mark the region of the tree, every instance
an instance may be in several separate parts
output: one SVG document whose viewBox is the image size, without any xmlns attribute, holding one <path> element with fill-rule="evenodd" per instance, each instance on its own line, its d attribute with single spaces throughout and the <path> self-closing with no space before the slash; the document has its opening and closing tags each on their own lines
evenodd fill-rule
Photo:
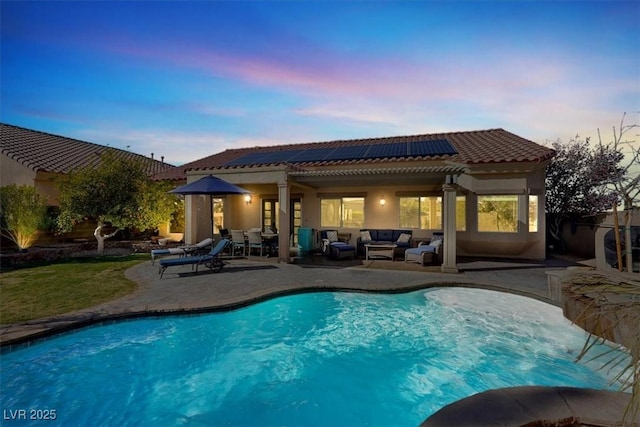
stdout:
<svg viewBox="0 0 640 427">
<path fill-rule="evenodd" d="M 620 161 L 624 160 L 623 150 L 625 147 L 629 148 L 629 154 L 625 160 L 625 164 L 611 170 L 606 169 L 611 166 L 606 164 L 596 165 L 602 174 L 610 176 L 609 185 L 617 196 L 616 204 L 614 211 L 619 201 L 623 201 L 623 206 L 625 213 L 625 222 L 624 227 L 625 231 L 626 253 L 626 263 L 628 271 L 632 273 L 632 265 L 631 224 L 634 207 L 638 206 L 640 195 L 640 146 L 634 146 L 634 141 L 627 140 L 625 135 L 634 128 L 640 127 L 638 124 L 627 125 L 623 124 L 627 113 L 623 113 L 618 130 L 613 125 L 613 141 L 604 145 L 599 128 L 598 135 L 599 140 L 597 149 L 599 153 L 614 152 L 620 153 Z"/>
<path fill-rule="evenodd" d="M 156 229 L 158 225 L 163 224 L 177 217 L 181 217 L 184 225 L 184 202 L 176 195 L 168 193 L 174 186 L 172 183 L 164 181 L 155 181 L 148 179 L 143 183 L 139 197 L 139 201 L 142 208 L 138 210 L 138 214 L 137 223 L 139 228 L 149 228 Z"/>
<path fill-rule="evenodd" d="M 585 216 L 592 215 L 606 211 L 616 202 L 618 196 L 607 186 L 620 171 L 620 162 L 624 155 L 613 147 L 592 148 L 589 143 L 589 139 L 581 140 L 577 137 L 567 143 L 557 140 L 551 145 L 557 153 L 549 164 L 546 173 L 546 209 L 548 217 L 548 232 L 557 245 L 560 252 L 564 251 L 564 242 L 562 238 L 562 227 L 565 221 L 575 215 Z"/>
<path fill-rule="evenodd" d="M 160 223 L 168 221 L 170 215 L 173 210 L 173 196 L 166 194 L 165 188 L 166 184 L 154 183 L 146 175 L 141 161 L 131 159 L 125 160 L 118 158 L 112 152 L 108 151 L 101 155 L 100 165 L 94 168 L 86 168 L 71 172 L 57 180 L 59 190 L 60 212 L 58 219 L 58 228 L 62 231 L 68 231 L 77 223 L 87 218 L 96 219 L 97 225 L 94 234 L 98 243 L 98 254 L 104 253 L 104 241 L 114 236 L 120 229 L 131 227 L 143 230 L 156 228 Z M 108 235 L 102 234 L 104 228 L 108 223 L 116 229 Z"/>
<path fill-rule="evenodd" d="M 39 195 L 33 186 L 18 186 L 14 184 L 0 188 L 0 223 L 3 236 L 14 242 L 21 250 L 26 249 L 32 245 L 34 236 L 37 231 L 45 226 L 47 215 L 47 201 L 45 197 Z"/>
<path fill-rule="evenodd" d="M 627 140 L 625 136 L 632 129 L 640 127 L 638 124 L 628 125 L 623 124 L 627 113 L 624 113 L 617 132 L 615 125 L 613 128 L 613 141 L 607 144 L 603 144 L 599 128 L 598 131 L 599 142 L 598 147 L 599 152 L 615 151 L 621 154 L 620 161 L 625 160 L 626 164 L 619 167 L 609 173 L 611 180 L 610 184 L 618 195 L 624 204 L 624 209 L 631 209 L 640 202 L 640 163 L 640 146 L 634 145 L 635 141 Z M 626 146 L 629 150 L 629 154 L 625 159 L 622 153 Z"/>
</svg>

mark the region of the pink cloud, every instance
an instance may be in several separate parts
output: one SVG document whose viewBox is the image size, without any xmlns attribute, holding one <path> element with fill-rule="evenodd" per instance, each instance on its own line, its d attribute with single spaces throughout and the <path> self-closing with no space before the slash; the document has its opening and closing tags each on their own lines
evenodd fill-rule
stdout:
<svg viewBox="0 0 640 427">
<path fill-rule="evenodd" d="M 264 87 L 275 92 L 298 95 L 302 99 L 300 107 L 291 110 L 291 115 L 343 125 L 373 124 L 398 134 L 504 127 L 527 138 L 540 142 L 546 139 L 571 138 L 571 134 L 587 132 L 592 124 L 606 126 L 617 122 L 622 111 L 603 110 L 603 106 L 621 93 L 637 93 L 637 82 L 620 79 L 615 74 L 609 75 L 604 67 L 586 69 L 583 59 L 569 56 L 536 56 L 535 52 L 507 51 L 470 54 L 466 52 L 432 58 L 416 56 L 374 57 L 352 56 L 336 51 L 308 51 L 302 59 L 292 57 L 242 54 L 193 46 L 143 46 L 111 41 L 105 48 L 134 60 L 140 57 L 145 63 L 177 69 L 187 69 L 252 86 Z M 255 137 L 232 137 L 220 135 L 163 135 L 164 141 L 172 141 L 166 148 L 182 141 L 199 141 L 208 145 L 204 156 L 231 146 L 275 144 L 317 139 L 304 133 L 288 141 L 262 134 Z M 201 104 L 187 105 L 188 109 L 200 114 L 245 117 L 245 111 Z M 193 160 L 197 155 L 177 152 L 175 162 Z M 203 145 L 195 144 L 192 148 L 201 153 Z M 303 58 L 311 58 L 309 63 L 303 62 Z"/>
<path fill-rule="evenodd" d="M 313 104 L 298 111 L 307 115 L 316 114 L 327 117 L 334 116 L 341 110 L 347 117 L 361 114 L 333 106 L 360 100 L 362 104 L 391 104 L 395 107 L 408 110 L 417 105 L 428 103 L 446 103 L 459 102 L 476 105 L 480 108 L 492 108 L 512 104 L 525 97 L 541 102 L 551 98 L 557 99 L 580 83 L 570 80 L 575 73 L 572 58 L 537 57 L 530 52 L 502 50 L 496 53 L 451 53 L 449 57 L 428 58 L 395 56 L 377 57 L 347 55 L 343 52 L 317 49 L 301 56 L 289 55 L 272 56 L 238 53 L 209 49 L 198 46 L 178 45 L 146 46 L 111 40 L 104 48 L 132 58 L 141 58 L 146 61 L 157 61 L 159 66 L 165 67 L 194 69 L 217 77 L 304 97 Z M 242 114 L 236 110 L 231 115 Z"/>
</svg>

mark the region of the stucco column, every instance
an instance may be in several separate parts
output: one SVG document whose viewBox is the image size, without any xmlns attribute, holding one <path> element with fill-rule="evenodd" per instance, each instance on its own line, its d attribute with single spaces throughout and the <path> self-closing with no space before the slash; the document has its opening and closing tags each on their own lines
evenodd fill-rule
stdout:
<svg viewBox="0 0 640 427">
<path fill-rule="evenodd" d="M 196 196 L 186 195 L 185 198 L 185 231 L 184 240 L 185 244 L 192 244 L 197 243 L 197 228 L 196 224 L 197 218 L 197 209 L 195 206 L 196 200 Z"/>
<path fill-rule="evenodd" d="M 456 193 L 457 186 L 450 184 L 443 184 L 443 190 L 444 194 L 443 201 L 444 208 L 443 219 L 444 243 L 443 262 L 440 270 L 445 273 L 459 273 L 457 265 L 456 254 L 456 246 L 457 242 L 456 235 Z"/>
<path fill-rule="evenodd" d="M 290 186 L 286 180 L 278 182 L 279 211 L 278 238 L 279 253 L 278 256 L 278 262 L 289 262 L 290 258 L 290 212 L 289 214 L 290 206 Z"/>
</svg>

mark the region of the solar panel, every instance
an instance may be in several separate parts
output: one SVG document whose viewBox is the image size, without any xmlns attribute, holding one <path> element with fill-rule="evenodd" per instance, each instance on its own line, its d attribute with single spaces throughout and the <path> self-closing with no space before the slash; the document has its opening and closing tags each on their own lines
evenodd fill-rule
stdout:
<svg viewBox="0 0 640 427">
<path fill-rule="evenodd" d="M 306 150 L 285 150 L 283 151 L 276 151 L 267 153 L 266 157 L 262 159 L 261 163 L 274 163 L 285 162 L 290 161 L 290 159 L 302 152 Z"/>
<path fill-rule="evenodd" d="M 294 163 L 299 162 L 304 162 L 321 161 L 334 150 L 334 146 L 329 148 L 325 148 L 313 149 L 305 150 L 300 153 L 294 157 L 289 160 Z"/>
<path fill-rule="evenodd" d="M 345 146 L 336 148 L 323 159 L 325 160 L 355 160 L 364 158 L 369 146 L 365 145 L 359 146 Z"/>
<path fill-rule="evenodd" d="M 390 158 L 412 156 L 425 156 L 450 155 L 458 153 L 448 140 L 444 139 L 426 140 L 410 142 L 397 142 L 385 144 L 375 144 L 309 149 L 296 149 L 276 151 L 263 151 L 251 153 L 227 163 L 223 166 L 245 166 L 259 164 L 286 162 L 293 163 L 323 161 L 351 160 L 383 158 Z"/>
<path fill-rule="evenodd" d="M 265 152 L 263 151 L 250 153 L 237 159 L 235 159 L 224 164 L 224 166 L 244 166 L 256 164 L 263 164 L 284 162 L 288 162 L 296 156 L 309 150 L 302 150 L 298 149 L 296 150 L 291 150 L 269 151 Z"/>
<path fill-rule="evenodd" d="M 241 166 L 260 163 L 262 162 L 260 160 L 264 158 L 267 153 L 261 152 L 254 152 L 228 162 L 223 165 L 226 166 Z"/>
<path fill-rule="evenodd" d="M 439 139 L 437 140 L 431 140 L 417 141 L 409 143 L 409 153 L 413 156 L 422 156 L 445 155 L 457 154 L 457 152 L 447 139 Z"/>
<path fill-rule="evenodd" d="M 394 157 L 401 157 L 407 155 L 407 142 L 398 142 L 400 143 L 382 144 L 371 145 L 369 149 L 366 154 L 366 157 L 371 158 Z"/>
</svg>

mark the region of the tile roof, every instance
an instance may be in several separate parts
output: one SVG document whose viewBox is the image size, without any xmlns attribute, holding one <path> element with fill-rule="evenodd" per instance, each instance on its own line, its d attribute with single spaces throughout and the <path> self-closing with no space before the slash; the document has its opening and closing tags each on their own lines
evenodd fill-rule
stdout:
<svg viewBox="0 0 640 427">
<path fill-rule="evenodd" d="M 150 176 L 165 172 L 176 167 L 169 164 L 127 151 L 83 141 L 6 124 L 0 123 L 0 151 L 12 159 L 36 171 L 56 173 L 66 173 L 76 168 L 95 167 L 99 162 L 100 154 L 108 150 L 112 150 L 124 159 L 142 159 L 146 161 L 147 172 Z"/>
<path fill-rule="evenodd" d="M 231 149 L 188 163 L 158 175 L 157 178 L 177 180 L 185 179 L 187 170 L 230 168 L 238 169 L 275 164 L 292 164 L 299 168 L 325 166 L 361 164 L 378 164 L 386 162 L 412 161 L 445 159 L 452 162 L 468 165 L 521 162 L 538 162 L 550 159 L 556 153 L 551 149 L 501 129 L 484 130 L 389 137 L 280 145 L 274 146 Z M 294 152 L 319 150 L 316 153 L 325 153 L 331 148 L 354 147 L 401 143 L 414 144 L 425 144 L 429 142 L 446 141 L 454 148 L 453 152 L 437 151 L 424 155 L 411 155 L 390 157 L 370 156 L 349 159 L 327 160 L 306 155 L 304 161 L 295 161 L 295 156 L 289 161 L 268 162 L 269 158 L 283 158 L 276 152 Z M 260 154 L 264 154 L 264 164 L 242 160 L 261 158 Z M 267 152 L 274 155 L 266 156 Z"/>
</svg>

